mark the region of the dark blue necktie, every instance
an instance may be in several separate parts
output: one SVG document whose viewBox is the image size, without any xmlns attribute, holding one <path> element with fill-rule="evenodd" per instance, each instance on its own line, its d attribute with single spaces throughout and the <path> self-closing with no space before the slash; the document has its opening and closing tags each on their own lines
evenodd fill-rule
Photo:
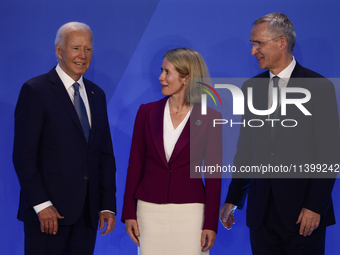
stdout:
<svg viewBox="0 0 340 255">
<path fill-rule="evenodd" d="M 79 119 L 84 132 L 85 137 L 87 142 L 88 142 L 90 133 L 90 129 L 89 122 L 85 106 L 83 101 L 80 95 L 79 90 L 79 82 L 78 84 L 77 82 L 73 84 L 74 90 L 74 105 Z"/>
<path fill-rule="evenodd" d="M 274 112 L 270 115 L 270 119 L 277 119 L 280 108 L 279 99 L 280 95 L 280 91 L 278 86 L 278 82 L 280 78 L 277 76 L 275 76 L 272 78 L 273 82 L 273 88 L 277 88 L 277 95 L 276 93 L 277 101 L 277 106 Z M 271 136 L 273 139 L 275 128 L 275 124 L 276 122 L 274 121 L 272 126 L 270 126 Z"/>
</svg>

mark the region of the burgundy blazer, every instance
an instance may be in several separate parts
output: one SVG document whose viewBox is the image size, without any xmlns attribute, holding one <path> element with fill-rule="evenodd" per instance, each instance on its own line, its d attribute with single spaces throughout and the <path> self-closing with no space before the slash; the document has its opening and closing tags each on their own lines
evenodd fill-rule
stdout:
<svg viewBox="0 0 340 255">
<path fill-rule="evenodd" d="M 213 127 L 213 119 L 220 119 L 222 114 L 208 107 L 207 115 L 201 115 L 201 110 L 198 104 L 194 106 L 191 115 L 182 132 L 175 146 L 169 162 L 167 162 L 164 150 L 163 137 L 163 123 L 164 109 L 168 96 L 159 101 L 141 105 L 139 109 L 136 117 L 133 135 L 126 183 L 122 216 L 122 221 L 129 219 L 137 219 L 136 214 L 136 205 L 137 199 L 158 204 L 173 203 L 179 204 L 184 203 L 204 203 L 205 205 L 203 229 L 210 229 L 217 232 L 220 201 L 221 179 L 219 174 L 214 176 L 206 174 L 205 181 L 205 186 L 200 173 L 193 174 L 195 170 L 195 166 L 201 166 L 203 159 L 206 166 L 216 166 L 216 164 L 222 165 L 222 127 Z M 196 178 L 192 178 L 194 174 Z"/>
</svg>

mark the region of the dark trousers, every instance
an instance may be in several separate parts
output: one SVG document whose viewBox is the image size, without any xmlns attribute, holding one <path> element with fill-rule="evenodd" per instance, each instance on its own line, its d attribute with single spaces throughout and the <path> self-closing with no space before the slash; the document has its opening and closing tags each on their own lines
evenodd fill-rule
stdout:
<svg viewBox="0 0 340 255">
<path fill-rule="evenodd" d="M 58 226 L 58 231 L 56 235 L 50 235 L 41 232 L 40 225 L 24 223 L 25 241 L 25 255 L 93 255 L 97 233 L 97 229 L 93 228 L 91 224 L 91 219 L 89 207 L 88 196 L 87 197 L 82 215 L 74 225 L 66 226 Z"/>
<path fill-rule="evenodd" d="M 319 227 L 313 231 L 311 235 L 305 237 L 300 235 L 299 232 L 291 232 L 286 229 L 279 217 L 272 194 L 270 194 L 265 216 L 261 226 L 259 230 L 254 230 L 250 229 L 251 248 L 254 255 L 323 255 L 325 250 L 325 239 L 326 227 Z"/>
</svg>

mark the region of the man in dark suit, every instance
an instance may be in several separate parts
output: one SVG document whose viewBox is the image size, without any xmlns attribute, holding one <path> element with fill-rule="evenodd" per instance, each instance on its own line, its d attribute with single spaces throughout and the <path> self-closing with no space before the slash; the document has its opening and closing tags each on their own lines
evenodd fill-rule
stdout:
<svg viewBox="0 0 340 255">
<path fill-rule="evenodd" d="M 55 42 L 59 64 L 48 73 L 31 79 L 22 86 L 15 111 L 15 132 L 13 156 L 13 161 L 21 187 L 18 219 L 24 222 L 25 242 L 25 254 L 44 255 L 83 254 L 93 254 L 98 226 L 98 214 L 100 222 L 99 230 L 102 230 L 107 222 L 106 230 L 100 234 L 108 234 L 114 229 L 116 208 L 115 163 L 107 114 L 105 94 L 98 86 L 83 77 L 89 66 L 92 58 L 92 32 L 86 24 L 75 22 L 71 22 L 62 26 L 58 31 Z"/>
<path fill-rule="evenodd" d="M 250 41 L 252 45 L 251 54 L 256 56 L 260 68 L 269 70 L 243 83 L 242 91 L 245 95 L 249 87 L 253 88 L 253 104 L 255 109 L 262 110 L 270 109 L 273 102 L 278 101 L 278 110 L 282 104 L 282 100 L 276 100 L 272 91 L 277 89 L 281 92 L 292 87 L 307 89 L 311 94 L 311 99 L 302 106 L 312 115 L 305 115 L 296 105 L 288 105 L 286 115 L 279 113 L 276 117 L 272 115 L 258 116 L 252 113 L 247 107 L 242 120 L 260 119 L 266 124 L 260 127 L 241 126 L 234 163 L 238 170 L 244 169 L 250 166 L 297 167 L 298 173 L 302 167 L 304 172 L 300 174 L 282 175 L 272 173 L 262 178 L 252 178 L 236 173 L 231 182 L 225 204 L 221 207 L 220 216 L 222 223 L 227 229 L 231 229 L 231 223 L 235 223 L 234 214 L 236 208 L 242 209 L 248 193 L 247 214 L 246 221 L 250 231 L 251 246 L 253 254 L 260 255 L 279 255 L 324 254 L 326 227 L 335 223 L 331 194 L 335 180 L 334 174 L 330 169 L 338 168 L 339 160 L 339 121 L 334 86 L 329 80 L 297 63 L 292 54 L 296 38 L 293 24 L 283 13 L 273 13 L 264 16 L 255 21 L 251 34 Z M 318 164 L 326 167 L 328 174 L 314 176 L 308 169 Z M 293 127 L 284 127 L 281 122 L 287 119 L 294 119 Z M 291 98 L 301 99 L 301 93 L 290 93 Z M 278 119 L 272 122 L 265 119 Z"/>
</svg>

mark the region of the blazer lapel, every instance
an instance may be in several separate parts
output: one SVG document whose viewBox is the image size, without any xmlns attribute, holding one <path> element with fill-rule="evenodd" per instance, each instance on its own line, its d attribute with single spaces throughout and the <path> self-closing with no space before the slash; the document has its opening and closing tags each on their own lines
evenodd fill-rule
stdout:
<svg viewBox="0 0 340 255">
<path fill-rule="evenodd" d="M 170 164 L 174 161 L 184 148 L 190 141 L 193 138 L 200 128 L 201 124 L 205 121 L 205 116 L 200 114 L 200 107 L 197 106 L 199 105 L 194 105 L 190 116 L 174 148 L 173 152 L 169 161 L 169 165 Z"/>
<path fill-rule="evenodd" d="M 156 148 L 161 159 L 166 167 L 169 168 L 168 162 L 167 162 L 165 154 L 163 136 L 163 128 L 164 108 L 168 97 L 165 97 L 165 98 L 157 102 L 156 106 L 155 108 L 151 108 L 149 112 L 149 120 L 151 132 L 152 137 Z"/>
<path fill-rule="evenodd" d="M 67 91 L 66 90 L 64 85 L 56 72 L 54 68 L 49 72 L 49 74 L 50 80 L 52 85 L 52 89 L 69 115 L 74 122 L 78 129 L 82 134 L 84 138 L 85 143 L 86 141 L 82 127 L 73 104 L 71 100 Z"/>
</svg>

